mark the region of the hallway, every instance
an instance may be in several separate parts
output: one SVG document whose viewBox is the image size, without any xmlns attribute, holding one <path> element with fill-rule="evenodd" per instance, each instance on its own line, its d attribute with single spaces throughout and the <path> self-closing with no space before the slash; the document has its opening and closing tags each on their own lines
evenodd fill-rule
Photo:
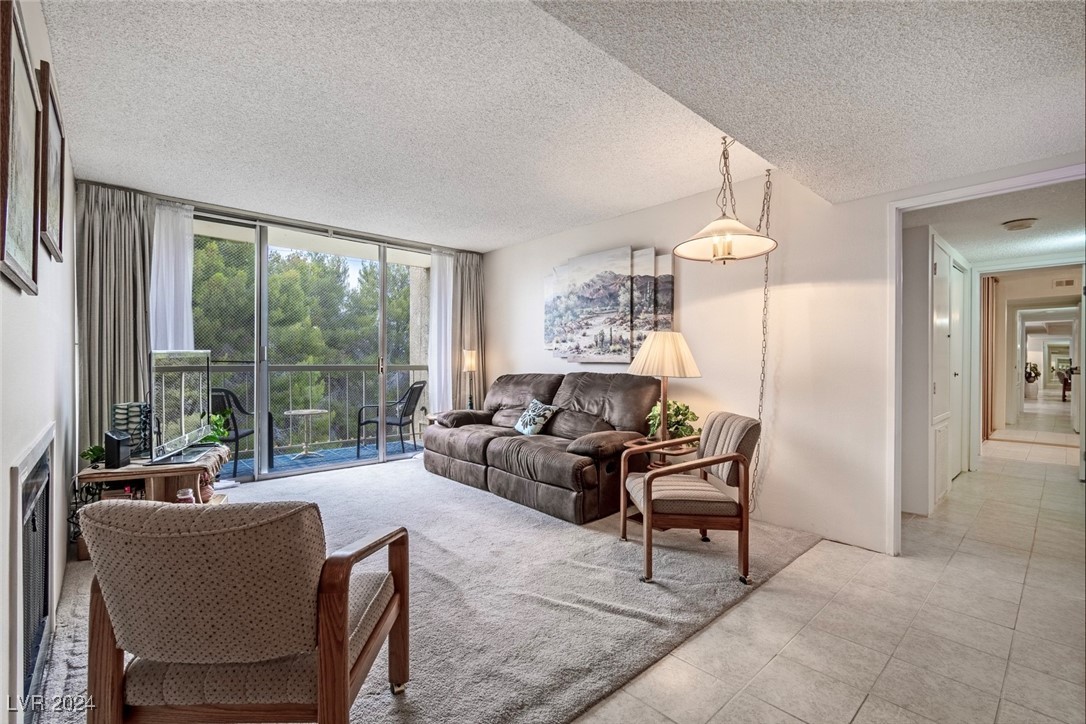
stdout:
<svg viewBox="0 0 1086 724">
<path fill-rule="evenodd" d="M 1072 429 L 1070 397 L 1066 402 L 1061 401 L 1061 392 L 1057 389 L 1041 389 L 1036 400 L 1025 400 L 1017 423 L 995 431 L 988 440 L 982 443 L 981 457 L 1054 464 L 1077 465 L 1080 436 Z"/>
</svg>

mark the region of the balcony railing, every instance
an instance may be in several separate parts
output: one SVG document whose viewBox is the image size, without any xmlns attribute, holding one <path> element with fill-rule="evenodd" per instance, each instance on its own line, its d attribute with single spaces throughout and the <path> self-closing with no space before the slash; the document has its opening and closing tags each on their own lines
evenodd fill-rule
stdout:
<svg viewBox="0 0 1086 724">
<path fill-rule="evenodd" d="M 370 460 L 378 458 L 376 425 L 365 427 L 360 455 L 355 455 L 358 410 L 366 405 L 378 405 L 380 400 L 380 378 L 377 365 L 338 365 L 272 364 L 268 367 L 269 381 L 269 421 L 259 426 L 254 418 L 240 416 L 238 420 L 239 427 L 259 431 L 239 442 L 239 478 L 252 474 L 255 439 L 261 428 L 271 427 L 272 457 L 266 459 L 275 470 L 309 468 L 359 459 Z M 213 364 L 211 368 L 211 387 L 229 389 L 237 396 L 247 411 L 254 412 L 256 394 L 254 368 L 251 364 Z M 388 428 L 388 457 L 412 454 L 421 448 L 421 436 L 429 408 L 428 389 L 424 389 L 411 426 L 404 428 L 405 444 L 401 449 L 397 428 Z M 386 405 L 393 406 L 414 382 L 428 379 L 427 365 L 389 365 L 386 369 Z M 289 410 L 328 410 L 310 417 L 307 442 L 305 418 L 283 414 Z M 303 451 L 303 446 L 326 454 L 290 460 Z M 412 430 L 419 445 L 411 446 Z"/>
</svg>

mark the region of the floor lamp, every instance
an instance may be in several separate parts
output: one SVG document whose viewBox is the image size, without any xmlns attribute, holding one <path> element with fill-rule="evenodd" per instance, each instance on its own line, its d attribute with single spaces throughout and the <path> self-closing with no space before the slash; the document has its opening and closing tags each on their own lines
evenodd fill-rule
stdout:
<svg viewBox="0 0 1086 724">
<path fill-rule="evenodd" d="M 668 424 L 668 381 L 670 377 L 690 378 L 702 377 L 682 334 L 674 331 L 650 331 L 628 370 L 630 374 L 661 377 L 660 421 L 658 429 L 658 436 L 661 441 L 669 439 Z"/>
<path fill-rule="evenodd" d="M 464 349 L 462 359 L 462 370 L 468 374 L 468 388 L 467 409 L 472 410 L 474 406 L 473 390 L 474 386 L 474 374 L 477 370 L 478 366 L 478 354 L 476 350 L 472 350 Z"/>
</svg>

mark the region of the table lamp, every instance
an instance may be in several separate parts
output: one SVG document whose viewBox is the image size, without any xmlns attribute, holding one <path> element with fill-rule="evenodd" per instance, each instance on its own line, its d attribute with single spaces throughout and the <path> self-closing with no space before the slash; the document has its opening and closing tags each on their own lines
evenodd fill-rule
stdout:
<svg viewBox="0 0 1086 724">
<path fill-rule="evenodd" d="M 473 390 L 474 374 L 478 368 L 478 354 L 476 350 L 463 349 L 462 354 L 462 370 L 468 374 L 468 399 L 467 406 L 469 410 L 474 409 Z"/>
<path fill-rule="evenodd" d="M 649 333 L 629 368 L 630 374 L 661 377 L 660 425 L 658 431 L 660 440 L 668 440 L 668 381 L 669 377 L 691 378 L 702 377 L 682 334 L 674 331 L 654 331 Z"/>
</svg>

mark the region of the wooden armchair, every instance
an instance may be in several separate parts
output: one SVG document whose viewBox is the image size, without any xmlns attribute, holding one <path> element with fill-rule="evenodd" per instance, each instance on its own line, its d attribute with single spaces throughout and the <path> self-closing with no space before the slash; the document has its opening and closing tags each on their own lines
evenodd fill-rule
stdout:
<svg viewBox="0 0 1086 724">
<path fill-rule="evenodd" d="M 97 707 L 88 713 L 88 724 L 195 722 L 317 722 L 321 724 L 347 724 L 350 707 L 387 637 L 389 645 L 389 677 L 392 694 L 401 694 L 408 679 L 408 534 L 402 527 L 372 540 L 359 541 L 326 556 L 324 533 L 317 505 L 301 502 L 200 506 L 117 500 L 95 503 L 83 509 L 80 517 L 95 573 L 90 596 L 88 692 Z M 388 572 L 354 568 L 356 564 L 387 546 Z M 125 666 L 125 652 L 135 657 Z"/>
<path fill-rule="evenodd" d="M 741 582 L 747 583 L 749 574 L 749 494 L 750 482 L 749 463 L 760 436 L 760 424 L 757 420 L 725 412 L 713 412 L 708 417 L 700 436 L 691 436 L 633 447 L 623 453 L 620 472 L 623 483 L 620 493 L 620 540 L 627 540 L 627 509 L 631 500 L 640 512 L 643 527 L 644 557 L 644 573 L 640 580 L 651 583 L 653 574 L 652 539 L 654 529 L 663 531 L 672 528 L 698 529 L 703 541 L 709 542 L 708 530 L 734 530 L 738 532 L 738 562 Z M 690 443 L 699 442 L 696 459 L 650 470 L 646 473 L 629 473 L 629 459 L 633 456 Z M 728 491 L 729 486 L 738 490 L 735 498 Z"/>
</svg>

